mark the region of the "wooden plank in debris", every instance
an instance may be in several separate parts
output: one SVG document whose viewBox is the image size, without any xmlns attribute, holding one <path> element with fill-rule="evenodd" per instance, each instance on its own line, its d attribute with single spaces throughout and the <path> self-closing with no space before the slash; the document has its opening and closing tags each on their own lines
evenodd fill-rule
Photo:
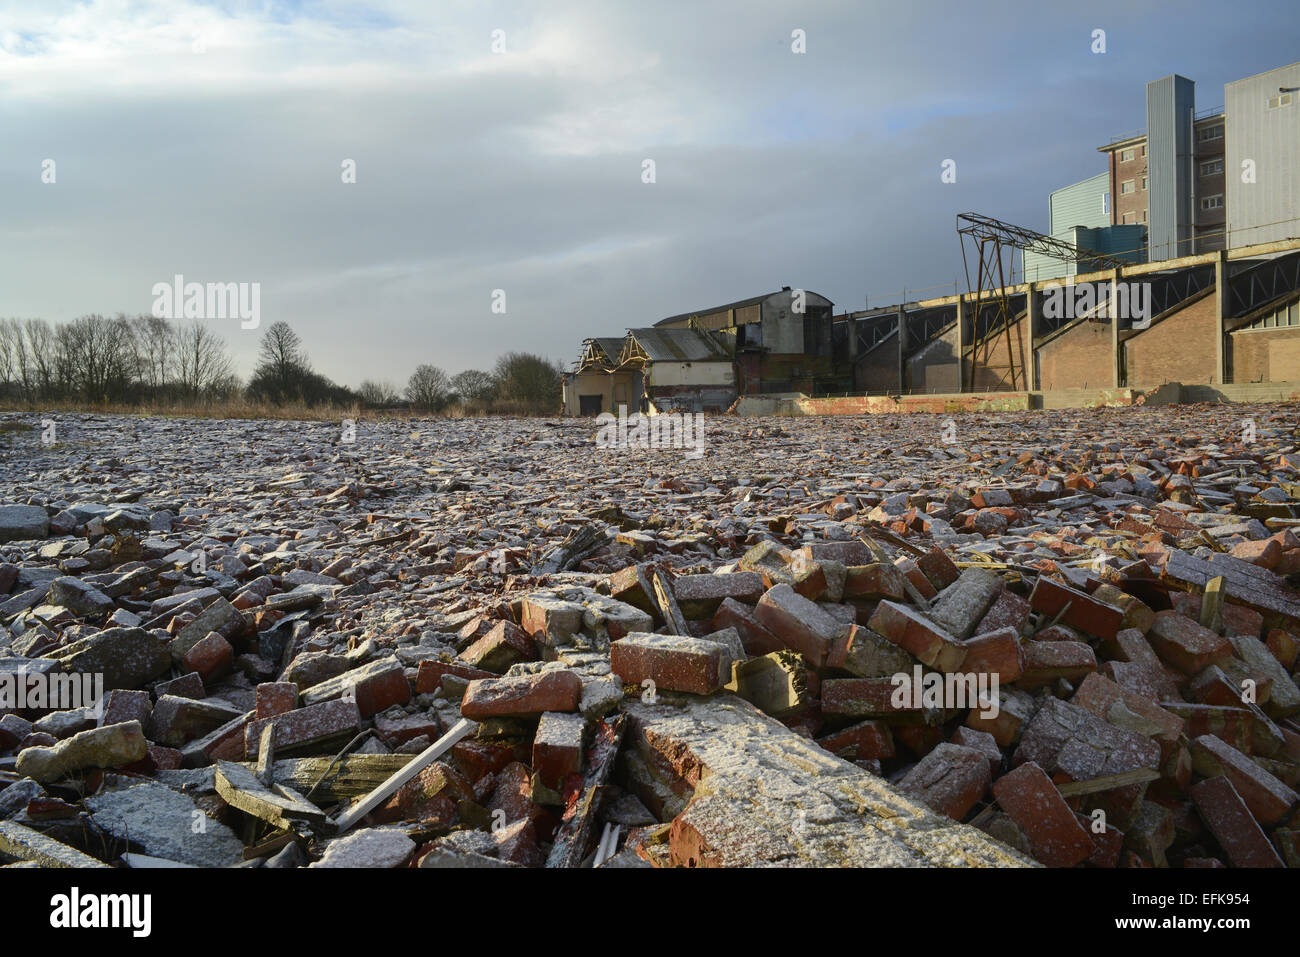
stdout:
<svg viewBox="0 0 1300 957">
<path fill-rule="evenodd" d="M 579 867 L 589 852 L 598 826 L 598 815 L 605 795 L 606 785 L 613 772 L 626 730 L 628 720 L 621 713 L 610 720 L 601 721 L 595 730 L 593 745 L 588 751 L 588 770 L 577 798 L 567 807 L 546 862 L 548 868 Z"/>
<path fill-rule="evenodd" d="M 1217 633 L 1222 630 L 1223 620 L 1223 601 L 1225 593 L 1225 578 L 1220 575 L 1209 580 L 1206 584 L 1202 599 L 1199 622 L 1202 626 Z"/>
<path fill-rule="evenodd" d="M 1149 768 L 1140 768 L 1129 771 L 1076 782 L 1063 783 L 1057 786 L 1061 795 L 1066 798 L 1101 792 L 1148 782 L 1159 778 L 1159 772 Z"/>
<path fill-rule="evenodd" d="M 323 803 L 362 796 L 373 790 L 411 761 L 414 756 L 407 754 L 352 754 L 335 760 L 324 756 L 281 759 L 275 762 L 274 769 L 276 780 L 305 794 L 315 786 L 313 797 Z"/>
<path fill-rule="evenodd" d="M 547 550 L 542 557 L 530 570 L 531 575 L 536 576 L 564 571 L 588 554 L 605 543 L 607 539 L 603 526 L 593 523 L 584 523 L 563 541 Z"/>
<path fill-rule="evenodd" d="M 218 761 L 216 765 L 215 782 L 217 793 L 228 804 L 276 827 L 289 829 L 294 821 L 323 822 L 326 816 L 319 808 L 307 801 L 293 789 L 282 786 L 268 788 L 244 765 L 232 762 Z"/>
<path fill-rule="evenodd" d="M 690 635 L 686 620 L 679 607 L 675 597 L 671 583 L 664 572 L 659 569 L 655 569 L 652 575 L 652 583 L 654 588 L 656 603 L 660 610 L 660 614 L 672 634 L 683 635 Z"/>
<path fill-rule="evenodd" d="M 256 777 L 267 788 L 271 787 L 274 781 L 274 723 L 269 723 L 262 729 L 256 768 Z"/>
<path fill-rule="evenodd" d="M 476 722 L 462 718 L 445 734 L 348 811 L 336 820 L 337 833 L 341 834 L 349 829 L 394 793 L 404 784 L 426 767 L 431 764 L 477 727 Z"/>
</svg>

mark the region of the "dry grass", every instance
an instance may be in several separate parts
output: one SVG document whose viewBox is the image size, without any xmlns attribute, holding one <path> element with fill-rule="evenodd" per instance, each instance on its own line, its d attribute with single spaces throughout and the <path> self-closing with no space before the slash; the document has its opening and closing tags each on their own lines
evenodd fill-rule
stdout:
<svg viewBox="0 0 1300 957">
<path fill-rule="evenodd" d="M 31 413 L 67 412 L 177 418 L 245 419 L 266 419 L 337 422 L 347 418 L 363 421 L 423 418 L 464 418 L 494 415 L 511 416 L 552 416 L 559 413 L 533 410 L 525 403 L 508 400 L 459 403 L 432 414 L 407 408 L 367 409 L 355 404 L 350 406 L 310 405 L 301 402 L 278 405 L 250 402 L 240 398 L 206 402 L 89 403 L 63 400 L 34 406 L 19 402 L 0 401 L 0 412 Z"/>
</svg>

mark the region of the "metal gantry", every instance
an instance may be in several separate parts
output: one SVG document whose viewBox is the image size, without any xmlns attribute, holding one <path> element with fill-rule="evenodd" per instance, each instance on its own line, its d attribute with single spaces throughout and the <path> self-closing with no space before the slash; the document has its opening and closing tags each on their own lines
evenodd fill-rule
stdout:
<svg viewBox="0 0 1300 957">
<path fill-rule="evenodd" d="M 990 217 L 968 212 L 957 215 L 956 225 L 961 245 L 968 292 L 974 295 L 972 330 L 975 334 L 971 349 L 971 377 L 978 363 L 988 370 L 1005 372 L 1002 379 L 1014 391 L 1017 387 L 1017 374 L 1022 388 L 1030 388 L 1023 370 L 1017 372 L 1016 353 L 1011 337 L 1011 328 L 1017 318 L 1011 307 L 1012 294 L 1008 292 L 1007 277 L 1011 267 L 1003 258 L 1018 249 L 1036 253 L 1065 262 L 1087 261 L 1109 268 L 1123 267 L 1124 262 L 1033 230 L 1000 221 Z M 1003 365 L 991 365 L 987 362 L 999 335 L 1003 336 L 1006 346 L 1007 362 Z M 972 382 L 968 382 L 963 357 L 959 355 L 958 360 L 963 392 Z M 974 283 L 972 283 L 972 260 L 974 264 Z M 988 320 L 982 323 L 980 317 L 988 315 Z M 1033 349 L 1032 334 L 1028 348 Z M 959 341 L 965 342 L 964 334 L 959 336 Z M 964 312 L 960 318 L 964 325 Z"/>
</svg>

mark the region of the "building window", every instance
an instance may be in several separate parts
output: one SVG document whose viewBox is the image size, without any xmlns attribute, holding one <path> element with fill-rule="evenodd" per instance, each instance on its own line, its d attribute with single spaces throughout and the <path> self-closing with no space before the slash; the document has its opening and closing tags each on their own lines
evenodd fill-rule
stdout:
<svg viewBox="0 0 1300 957">
<path fill-rule="evenodd" d="M 1141 187 L 1144 192 L 1148 189 L 1148 179 L 1145 175 L 1142 179 L 1142 185 Z"/>
<path fill-rule="evenodd" d="M 1120 160 L 1123 162 L 1127 162 L 1132 161 L 1135 157 L 1135 149 L 1126 149 L 1121 151 Z"/>
<path fill-rule="evenodd" d="M 1268 99 L 1268 110 L 1274 110 L 1291 105 L 1293 98 L 1292 93 L 1288 92 Z"/>
<path fill-rule="evenodd" d="M 1147 209 L 1144 208 L 1142 211 L 1142 222 L 1147 222 Z"/>
<path fill-rule="evenodd" d="M 1223 125 L 1216 125 L 1202 128 L 1198 132 L 1198 141 L 1204 142 L 1216 139 L 1222 138 L 1223 134 Z"/>
<path fill-rule="evenodd" d="M 1110 211 L 1110 193 L 1108 191 L 1103 193 L 1101 199 L 1102 213 L 1109 215 Z"/>
<path fill-rule="evenodd" d="M 1200 202 L 1200 209 L 1204 211 L 1222 209 L 1224 204 L 1222 193 L 1209 196 L 1203 197 Z"/>
<path fill-rule="evenodd" d="M 1206 176 L 1223 173 L 1223 159 L 1217 159 L 1209 161 L 1200 164 L 1200 176 Z"/>
<path fill-rule="evenodd" d="M 1136 190 L 1135 181 L 1133 180 L 1123 181 L 1121 185 L 1121 194 L 1125 195 L 1134 193 Z"/>
<path fill-rule="evenodd" d="M 1254 321 L 1248 328 L 1253 330 L 1283 327 L 1293 327 L 1300 326 L 1300 303 L 1293 302 L 1286 306 L 1282 306 Z"/>
<path fill-rule="evenodd" d="M 1144 144 L 1141 148 L 1141 156 L 1146 158 L 1147 154 L 1147 146 Z"/>
<path fill-rule="evenodd" d="M 1133 212 L 1127 212 L 1123 214 L 1122 224 L 1132 224 L 1136 222 L 1136 214 Z"/>
</svg>

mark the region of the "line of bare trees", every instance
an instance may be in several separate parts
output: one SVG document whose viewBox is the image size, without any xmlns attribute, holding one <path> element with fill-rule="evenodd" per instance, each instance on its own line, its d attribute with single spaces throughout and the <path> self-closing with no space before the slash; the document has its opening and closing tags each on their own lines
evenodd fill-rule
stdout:
<svg viewBox="0 0 1300 957">
<path fill-rule="evenodd" d="M 94 313 L 57 326 L 42 319 L 0 319 L 0 399 L 30 403 L 62 400 L 119 403 L 227 398 L 241 387 L 224 341 L 198 320 L 183 325 L 150 315 L 129 316 L 120 313 L 111 318 Z"/>
<path fill-rule="evenodd" d="M 284 321 L 274 323 L 262 334 L 258 362 L 245 386 L 236 375 L 226 342 L 198 319 L 182 324 L 151 315 L 118 314 L 112 318 L 94 313 L 57 326 L 42 319 L 0 319 L 0 402 L 35 404 L 63 401 L 119 405 L 217 402 L 239 395 L 255 403 L 344 407 L 358 404 L 372 408 L 403 406 L 425 413 L 441 413 L 453 407 L 472 413 L 498 412 L 548 414 L 558 408 L 561 364 L 540 356 L 513 351 L 500 357 L 491 372 L 469 369 L 450 377 L 436 365 L 420 364 L 401 390 L 388 383 L 367 381 L 356 391 L 336 384 L 313 369 L 301 338 Z"/>
</svg>

